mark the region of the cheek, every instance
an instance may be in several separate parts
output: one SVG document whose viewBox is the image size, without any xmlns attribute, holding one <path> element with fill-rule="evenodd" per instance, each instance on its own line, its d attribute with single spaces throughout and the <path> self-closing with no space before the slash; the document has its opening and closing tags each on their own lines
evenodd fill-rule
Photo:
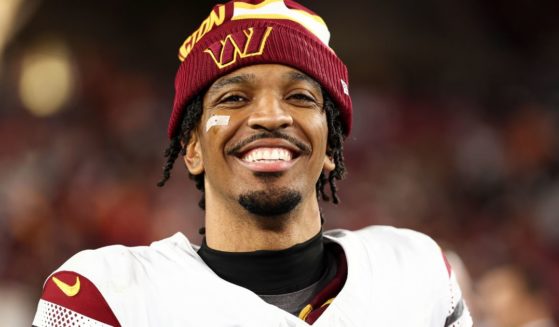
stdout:
<svg viewBox="0 0 559 327">
<path fill-rule="evenodd" d="M 225 133 L 229 130 L 235 119 L 232 117 L 231 113 L 226 111 L 220 110 L 211 110 L 213 111 L 206 112 L 202 115 L 199 128 L 202 133 L 208 138 L 211 139 L 221 135 Z"/>
<path fill-rule="evenodd" d="M 205 126 L 205 132 L 208 133 L 212 128 L 216 128 L 229 125 L 230 117 L 229 115 L 212 115 L 206 119 Z"/>
<path fill-rule="evenodd" d="M 328 136 L 328 130 L 326 116 L 323 112 L 323 114 L 316 114 L 303 120 L 304 128 L 306 134 L 308 138 L 311 142 L 313 147 L 313 152 L 316 152 L 321 155 L 325 154 Z"/>
<path fill-rule="evenodd" d="M 200 140 L 204 162 L 204 167 L 206 172 L 206 176 L 229 176 L 228 160 L 232 159 L 226 154 L 226 150 L 232 145 L 239 141 L 242 137 L 239 136 L 244 120 L 242 113 L 238 112 L 222 111 L 218 113 L 212 113 L 212 115 L 203 115 L 198 128 L 201 136 Z M 213 123 L 212 119 L 219 121 Z M 221 118 L 225 116 L 228 118 Z"/>
<path fill-rule="evenodd" d="M 327 149 L 328 129 L 325 113 L 314 113 L 313 115 L 309 115 L 305 117 L 301 117 L 300 124 L 301 129 L 305 135 L 306 140 L 311 143 L 312 149 L 312 159 L 310 163 L 309 172 L 314 172 L 308 176 L 314 179 L 318 179 L 318 177 L 325 167 L 325 163 L 324 162 Z"/>
<path fill-rule="evenodd" d="M 235 115 L 228 112 L 221 112 L 219 113 L 213 113 L 210 115 L 203 114 L 199 127 L 203 136 L 203 142 L 207 149 L 214 148 L 219 151 L 223 151 L 224 145 L 231 139 L 241 123 L 241 119 Z"/>
</svg>

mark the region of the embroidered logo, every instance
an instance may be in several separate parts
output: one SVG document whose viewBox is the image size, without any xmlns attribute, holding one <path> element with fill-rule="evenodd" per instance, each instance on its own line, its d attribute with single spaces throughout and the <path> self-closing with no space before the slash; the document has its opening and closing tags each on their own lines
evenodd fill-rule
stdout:
<svg viewBox="0 0 559 327">
<path fill-rule="evenodd" d="M 215 43 L 206 49 L 204 52 L 209 54 L 219 69 L 222 69 L 235 63 L 240 58 L 263 55 L 267 40 L 273 28 L 268 26 L 266 29 L 260 28 L 251 28 L 227 35 L 225 39 Z"/>
<path fill-rule="evenodd" d="M 217 5 L 217 11 L 212 11 L 208 17 L 203 21 L 199 28 L 184 41 L 179 50 L 179 59 L 183 62 L 190 53 L 197 42 L 206 34 L 211 31 L 214 27 L 219 26 L 224 22 L 226 14 L 224 5 Z"/>
<path fill-rule="evenodd" d="M 80 280 L 78 276 L 76 276 L 76 280 L 74 284 L 75 285 L 69 285 L 65 283 L 56 277 L 53 276 L 52 279 L 53 281 L 63 293 L 69 297 L 72 297 L 78 294 L 80 290 Z"/>
</svg>

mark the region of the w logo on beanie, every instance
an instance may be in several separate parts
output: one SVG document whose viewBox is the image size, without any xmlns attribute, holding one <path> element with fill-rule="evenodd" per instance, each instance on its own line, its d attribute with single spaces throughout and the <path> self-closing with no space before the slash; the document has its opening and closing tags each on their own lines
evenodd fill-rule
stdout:
<svg viewBox="0 0 559 327">
<path fill-rule="evenodd" d="M 349 80 L 346 66 L 329 46 L 330 33 L 323 19 L 311 10 L 292 0 L 233 0 L 226 3 L 216 5 L 198 28 L 182 44 L 179 50 L 179 58 L 182 62 L 178 69 L 175 81 L 175 97 L 167 134 L 172 138 L 180 131 L 180 123 L 187 105 L 193 97 L 202 92 L 215 80 L 235 70 L 249 65 L 266 64 L 276 64 L 288 66 L 301 71 L 314 79 L 327 91 L 339 108 L 344 135 L 349 135 L 351 127 L 352 106 L 349 94 Z"/>
<path fill-rule="evenodd" d="M 255 28 L 252 27 L 233 34 L 228 34 L 225 39 L 210 45 L 204 52 L 209 54 L 220 70 L 235 63 L 238 58 L 243 58 L 262 55 L 269 35 L 272 31 L 273 27 L 261 28 Z"/>
</svg>

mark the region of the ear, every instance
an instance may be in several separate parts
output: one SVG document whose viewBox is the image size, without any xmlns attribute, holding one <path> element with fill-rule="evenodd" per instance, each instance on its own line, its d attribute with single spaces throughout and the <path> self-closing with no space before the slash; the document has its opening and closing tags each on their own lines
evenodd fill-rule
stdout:
<svg viewBox="0 0 559 327">
<path fill-rule="evenodd" d="M 198 175 L 204 172 L 204 168 L 203 157 L 200 142 L 197 133 L 193 131 L 189 140 L 189 142 L 186 147 L 186 154 L 183 159 L 187 168 L 192 175 Z"/>
<path fill-rule="evenodd" d="M 336 166 L 331 157 L 325 154 L 323 166 L 323 170 L 327 172 L 330 172 L 334 170 Z"/>
</svg>

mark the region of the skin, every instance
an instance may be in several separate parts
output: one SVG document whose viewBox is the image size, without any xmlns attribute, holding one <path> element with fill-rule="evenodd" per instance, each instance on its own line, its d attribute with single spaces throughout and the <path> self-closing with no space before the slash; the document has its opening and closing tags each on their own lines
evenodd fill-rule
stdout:
<svg viewBox="0 0 559 327">
<path fill-rule="evenodd" d="M 520 272 L 513 267 L 505 266 L 490 271 L 484 275 L 480 281 L 479 287 L 479 291 L 482 302 L 481 308 L 485 311 L 486 318 L 497 327 L 514 327 L 519 326 L 540 320 L 551 319 L 552 315 L 546 302 L 545 298 L 542 294 L 530 292 L 527 288 L 526 282 Z"/>
<path fill-rule="evenodd" d="M 336 166 L 326 154 L 328 129 L 320 85 L 308 76 L 295 69 L 283 65 L 267 64 L 244 67 L 218 79 L 210 86 L 203 99 L 203 114 L 200 123 L 191 137 L 184 160 L 188 170 L 194 175 L 205 173 L 205 185 L 206 207 L 205 213 L 206 241 L 209 247 L 217 250 L 233 252 L 246 252 L 260 250 L 281 250 L 306 241 L 316 235 L 321 230 L 320 215 L 315 187 L 321 171 L 331 172 Z M 263 217 L 251 213 L 238 203 L 239 196 L 252 191 L 264 191 L 270 193 L 283 193 L 286 189 L 301 194 L 301 201 L 293 210 L 281 216 Z M 254 147 L 277 147 L 288 148 L 299 157 L 288 163 L 280 162 L 267 164 L 247 165 L 240 158 L 244 151 Z M 215 126 L 206 131 L 206 121 L 213 115 L 230 115 L 229 125 Z M 290 141 L 279 138 L 265 138 L 246 143 L 249 137 L 259 134 L 277 132 L 290 137 Z M 230 153 L 238 144 L 243 145 L 238 152 Z"/>
</svg>

